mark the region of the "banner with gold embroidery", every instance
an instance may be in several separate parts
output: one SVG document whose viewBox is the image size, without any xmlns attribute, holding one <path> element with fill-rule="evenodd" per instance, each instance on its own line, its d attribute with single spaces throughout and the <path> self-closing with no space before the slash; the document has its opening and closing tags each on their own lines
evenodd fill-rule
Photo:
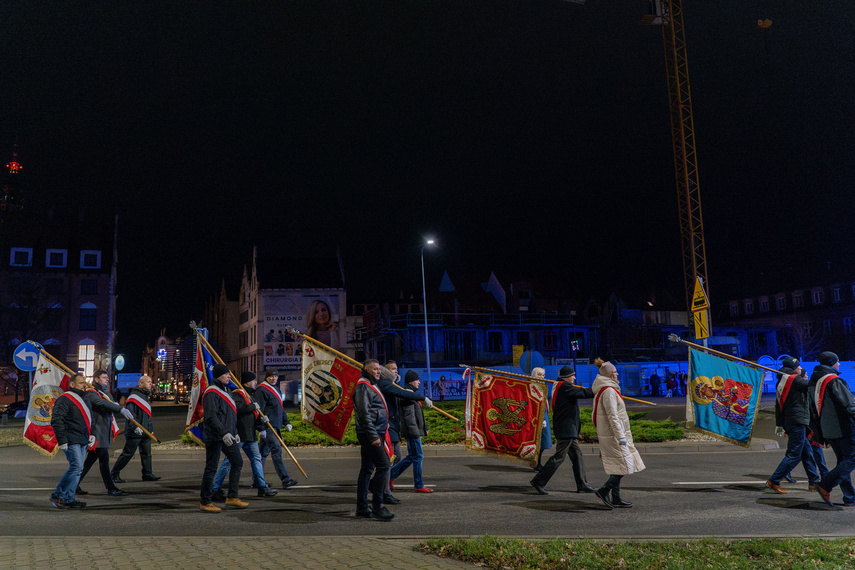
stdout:
<svg viewBox="0 0 855 570">
<path fill-rule="evenodd" d="M 467 426 L 466 449 L 470 453 L 490 456 L 532 467 L 536 465 L 540 446 L 541 428 L 546 410 L 547 390 L 545 384 L 524 377 L 492 370 L 473 368 L 475 372 L 468 412 L 470 420 Z"/>
<path fill-rule="evenodd" d="M 349 358 L 326 346 L 304 336 L 302 351 L 302 419 L 340 444 L 353 412 L 353 394 L 355 387 L 361 376 L 361 368 L 355 365 Z"/>
<path fill-rule="evenodd" d="M 52 362 L 42 354 L 39 358 L 30 395 L 30 401 L 27 411 L 23 435 L 25 443 L 43 455 L 53 457 L 58 451 L 57 440 L 50 422 L 52 418 L 52 409 L 56 399 L 68 389 L 70 378 L 66 372 Z"/>
</svg>

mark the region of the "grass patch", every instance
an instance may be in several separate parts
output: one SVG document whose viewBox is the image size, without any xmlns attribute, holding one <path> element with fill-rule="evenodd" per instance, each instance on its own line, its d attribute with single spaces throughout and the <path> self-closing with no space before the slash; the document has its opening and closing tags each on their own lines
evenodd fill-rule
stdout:
<svg viewBox="0 0 855 570">
<path fill-rule="evenodd" d="M 585 539 L 581 540 L 551 539 L 542 541 L 507 539 L 486 536 L 474 539 L 431 539 L 418 544 L 414 550 L 460 560 L 489 568 L 534 569 L 606 569 L 629 568 L 662 569 L 750 569 L 765 568 L 774 569 L 851 568 L 855 562 L 855 539 L 849 538 L 832 540 L 784 538 L 734 540 L 709 538 L 697 540 L 605 542 Z"/>
<path fill-rule="evenodd" d="M 675 422 L 669 419 L 663 420 L 646 420 L 646 412 L 627 412 L 630 420 L 630 426 L 634 442 L 657 442 L 678 440 L 684 438 L 685 422 Z M 581 419 L 580 442 L 591 443 L 598 442 L 596 430 L 592 422 L 592 408 L 581 408 L 580 413 Z"/>
</svg>

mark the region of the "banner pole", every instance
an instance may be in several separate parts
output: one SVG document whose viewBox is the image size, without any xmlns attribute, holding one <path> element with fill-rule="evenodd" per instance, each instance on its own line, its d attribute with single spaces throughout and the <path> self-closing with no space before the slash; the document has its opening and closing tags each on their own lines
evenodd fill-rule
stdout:
<svg viewBox="0 0 855 570">
<path fill-rule="evenodd" d="M 771 372 L 777 375 L 783 376 L 787 376 L 788 374 L 759 364 L 712 349 L 685 340 L 674 334 L 672 334 L 668 337 L 671 342 L 678 342 L 697 349 L 720 356 L 727 359 L 740 362 L 750 366 L 756 368 Z"/>
</svg>

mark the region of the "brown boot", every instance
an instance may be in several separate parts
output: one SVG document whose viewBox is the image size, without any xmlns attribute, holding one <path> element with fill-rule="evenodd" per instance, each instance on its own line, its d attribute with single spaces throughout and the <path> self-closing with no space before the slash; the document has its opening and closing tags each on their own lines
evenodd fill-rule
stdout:
<svg viewBox="0 0 855 570">
<path fill-rule="evenodd" d="M 781 494 L 787 494 L 787 491 L 781 488 L 779 484 L 774 483 L 770 480 L 766 480 L 766 487 L 770 488 L 771 489 L 776 493 Z"/>
<path fill-rule="evenodd" d="M 212 502 L 207 504 L 200 504 L 200 511 L 204 512 L 213 513 L 219 513 L 222 509 L 216 506 Z"/>
<path fill-rule="evenodd" d="M 249 503 L 241 500 L 237 498 L 227 498 L 225 502 L 225 507 L 240 508 L 245 508 L 249 506 Z"/>
</svg>

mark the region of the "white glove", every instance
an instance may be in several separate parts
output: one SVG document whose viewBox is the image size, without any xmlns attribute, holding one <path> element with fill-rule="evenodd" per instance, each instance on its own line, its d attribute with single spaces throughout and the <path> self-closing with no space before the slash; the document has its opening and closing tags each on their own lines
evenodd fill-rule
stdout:
<svg viewBox="0 0 855 570">
<path fill-rule="evenodd" d="M 123 407 L 120 411 L 121 415 L 125 417 L 125 418 L 129 420 L 133 419 L 133 415 L 130 411 Z"/>
<path fill-rule="evenodd" d="M 267 434 L 267 430 L 263 430 L 259 432 L 259 435 L 261 439 L 266 439 Z"/>
<path fill-rule="evenodd" d="M 230 446 L 234 445 L 235 441 L 235 436 L 229 433 L 226 433 L 222 438 L 222 439 L 226 446 Z"/>
<path fill-rule="evenodd" d="M 547 426 L 547 421 L 545 420 L 543 420 L 542 425 L 543 428 L 546 428 Z"/>
<path fill-rule="evenodd" d="M 782 437 L 785 435 L 785 431 L 782 426 L 777 426 L 779 427 L 776 427 L 775 433 L 777 437 Z"/>
<path fill-rule="evenodd" d="M 59 445 L 59 449 L 66 451 L 68 448 L 68 444 L 66 443 Z"/>
<path fill-rule="evenodd" d="M 94 435 L 90 435 L 89 437 L 88 444 L 90 447 L 94 445 L 96 441 L 96 439 Z"/>
<path fill-rule="evenodd" d="M 426 397 L 425 398 L 425 403 L 426 405 L 429 409 L 433 407 L 433 402 L 430 398 Z"/>
<path fill-rule="evenodd" d="M 627 440 L 624 438 L 620 438 L 618 442 L 619 444 L 623 446 L 627 446 Z"/>
<path fill-rule="evenodd" d="M 142 436 L 143 434 L 144 433 L 142 429 L 138 427 L 137 426 L 134 430 L 134 433 L 138 436 Z"/>
<path fill-rule="evenodd" d="M 290 423 L 285 426 L 287 431 L 289 432 L 292 431 L 293 427 Z"/>
<path fill-rule="evenodd" d="M 235 438 L 235 443 L 239 444 L 241 441 L 239 435 L 236 435 Z"/>
<path fill-rule="evenodd" d="M 260 412 L 261 410 L 261 409 L 258 403 L 256 402 L 253 403 L 255 410 L 256 410 Z"/>
<path fill-rule="evenodd" d="M 263 414 L 260 418 L 261 422 L 266 424 L 270 421 L 268 416 L 264 415 Z"/>
</svg>

